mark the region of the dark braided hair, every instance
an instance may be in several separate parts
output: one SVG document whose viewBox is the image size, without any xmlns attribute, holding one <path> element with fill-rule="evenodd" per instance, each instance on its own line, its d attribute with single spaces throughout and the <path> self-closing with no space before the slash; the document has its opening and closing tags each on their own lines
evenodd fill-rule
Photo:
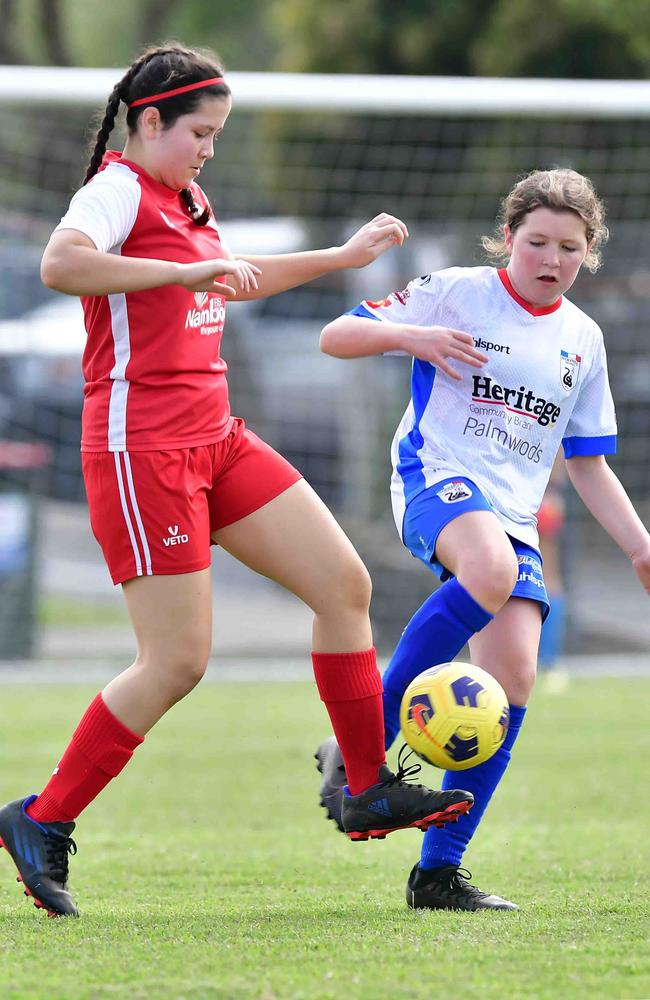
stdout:
<svg viewBox="0 0 650 1000">
<path fill-rule="evenodd" d="M 127 105 L 141 98 L 223 75 L 223 70 L 214 54 L 206 50 L 189 49 L 179 44 L 172 43 L 166 46 L 150 48 L 144 51 L 115 85 L 109 97 L 83 183 L 87 183 L 97 172 L 104 157 L 109 136 L 114 127 L 121 101 Z M 128 109 L 126 117 L 127 128 L 132 135 L 136 130 L 139 116 L 146 107 L 157 106 L 164 129 L 171 127 L 178 118 L 193 111 L 205 96 L 225 97 L 231 95 L 228 86 L 224 82 Z M 180 194 L 196 224 L 205 225 L 212 216 L 209 204 L 203 210 L 195 201 L 190 188 L 183 188 Z"/>
</svg>

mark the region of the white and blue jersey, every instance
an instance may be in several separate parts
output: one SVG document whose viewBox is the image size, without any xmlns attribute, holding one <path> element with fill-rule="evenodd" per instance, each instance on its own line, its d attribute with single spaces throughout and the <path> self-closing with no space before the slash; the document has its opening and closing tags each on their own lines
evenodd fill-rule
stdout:
<svg viewBox="0 0 650 1000">
<path fill-rule="evenodd" d="M 566 458 L 614 453 L 616 449 L 616 422 L 601 329 L 584 312 L 563 297 L 550 306 L 537 309 L 517 296 L 505 271 L 489 267 L 452 268 L 423 276 L 381 302 L 365 300 L 351 314 L 383 321 L 422 326 L 445 326 L 472 334 L 475 346 L 490 358 L 480 370 L 465 363 L 452 362 L 463 377 L 457 382 L 428 362 L 413 358 L 410 402 L 394 436 L 391 451 L 393 466 L 391 490 L 394 517 L 401 536 L 406 505 L 423 491 L 445 479 L 465 476 L 477 484 L 509 535 L 535 548 L 538 544 L 536 518 L 557 451 L 562 444 Z"/>
</svg>

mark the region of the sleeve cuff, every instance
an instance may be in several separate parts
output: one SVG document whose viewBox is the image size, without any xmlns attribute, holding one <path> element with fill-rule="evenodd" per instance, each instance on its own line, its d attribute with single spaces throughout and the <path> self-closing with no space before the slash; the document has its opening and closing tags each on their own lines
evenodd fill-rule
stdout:
<svg viewBox="0 0 650 1000">
<path fill-rule="evenodd" d="M 564 438 L 562 442 L 565 460 L 575 457 L 580 457 L 615 454 L 617 449 L 617 438 L 615 434 L 610 436 L 590 437 L 574 437 Z"/>
<path fill-rule="evenodd" d="M 372 313 L 361 304 L 351 310 L 347 311 L 344 315 L 350 315 L 373 319 L 374 320 L 380 321 L 379 318 Z"/>
</svg>

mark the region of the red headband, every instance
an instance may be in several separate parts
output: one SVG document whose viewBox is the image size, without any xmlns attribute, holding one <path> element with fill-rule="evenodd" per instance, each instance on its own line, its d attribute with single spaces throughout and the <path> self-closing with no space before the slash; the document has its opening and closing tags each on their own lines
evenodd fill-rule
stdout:
<svg viewBox="0 0 650 1000">
<path fill-rule="evenodd" d="M 143 104 L 149 104 L 187 92 L 225 82 L 224 77 L 217 77 L 205 80 L 191 84 L 161 93 L 138 99 L 128 104 L 129 109 Z"/>
</svg>

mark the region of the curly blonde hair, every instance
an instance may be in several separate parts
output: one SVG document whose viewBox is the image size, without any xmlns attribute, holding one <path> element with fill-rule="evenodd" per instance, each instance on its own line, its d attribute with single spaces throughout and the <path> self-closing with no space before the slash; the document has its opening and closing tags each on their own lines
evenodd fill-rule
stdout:
<svg viewBox="0 0 650 1000">
<path fill-rule="evenodd" d="M 490 257 L 500 262 L 507 261 L 510 255 L 505 242 L 504 227 L 507 223 L 513 233 L 528 213 L 539 207 L 570 211 L 579 216 L 585 226 L 588 249 L 584 264 L 594 274 L 602 264 L 600 249 L 610 236 L 605 221 L 605 208 L 590 179 L 571 169 L 562 169 L 536 170 L 521 178 L 501 203 L 494 236 L 481 236 L 481 244 Z"/>
</svg>

